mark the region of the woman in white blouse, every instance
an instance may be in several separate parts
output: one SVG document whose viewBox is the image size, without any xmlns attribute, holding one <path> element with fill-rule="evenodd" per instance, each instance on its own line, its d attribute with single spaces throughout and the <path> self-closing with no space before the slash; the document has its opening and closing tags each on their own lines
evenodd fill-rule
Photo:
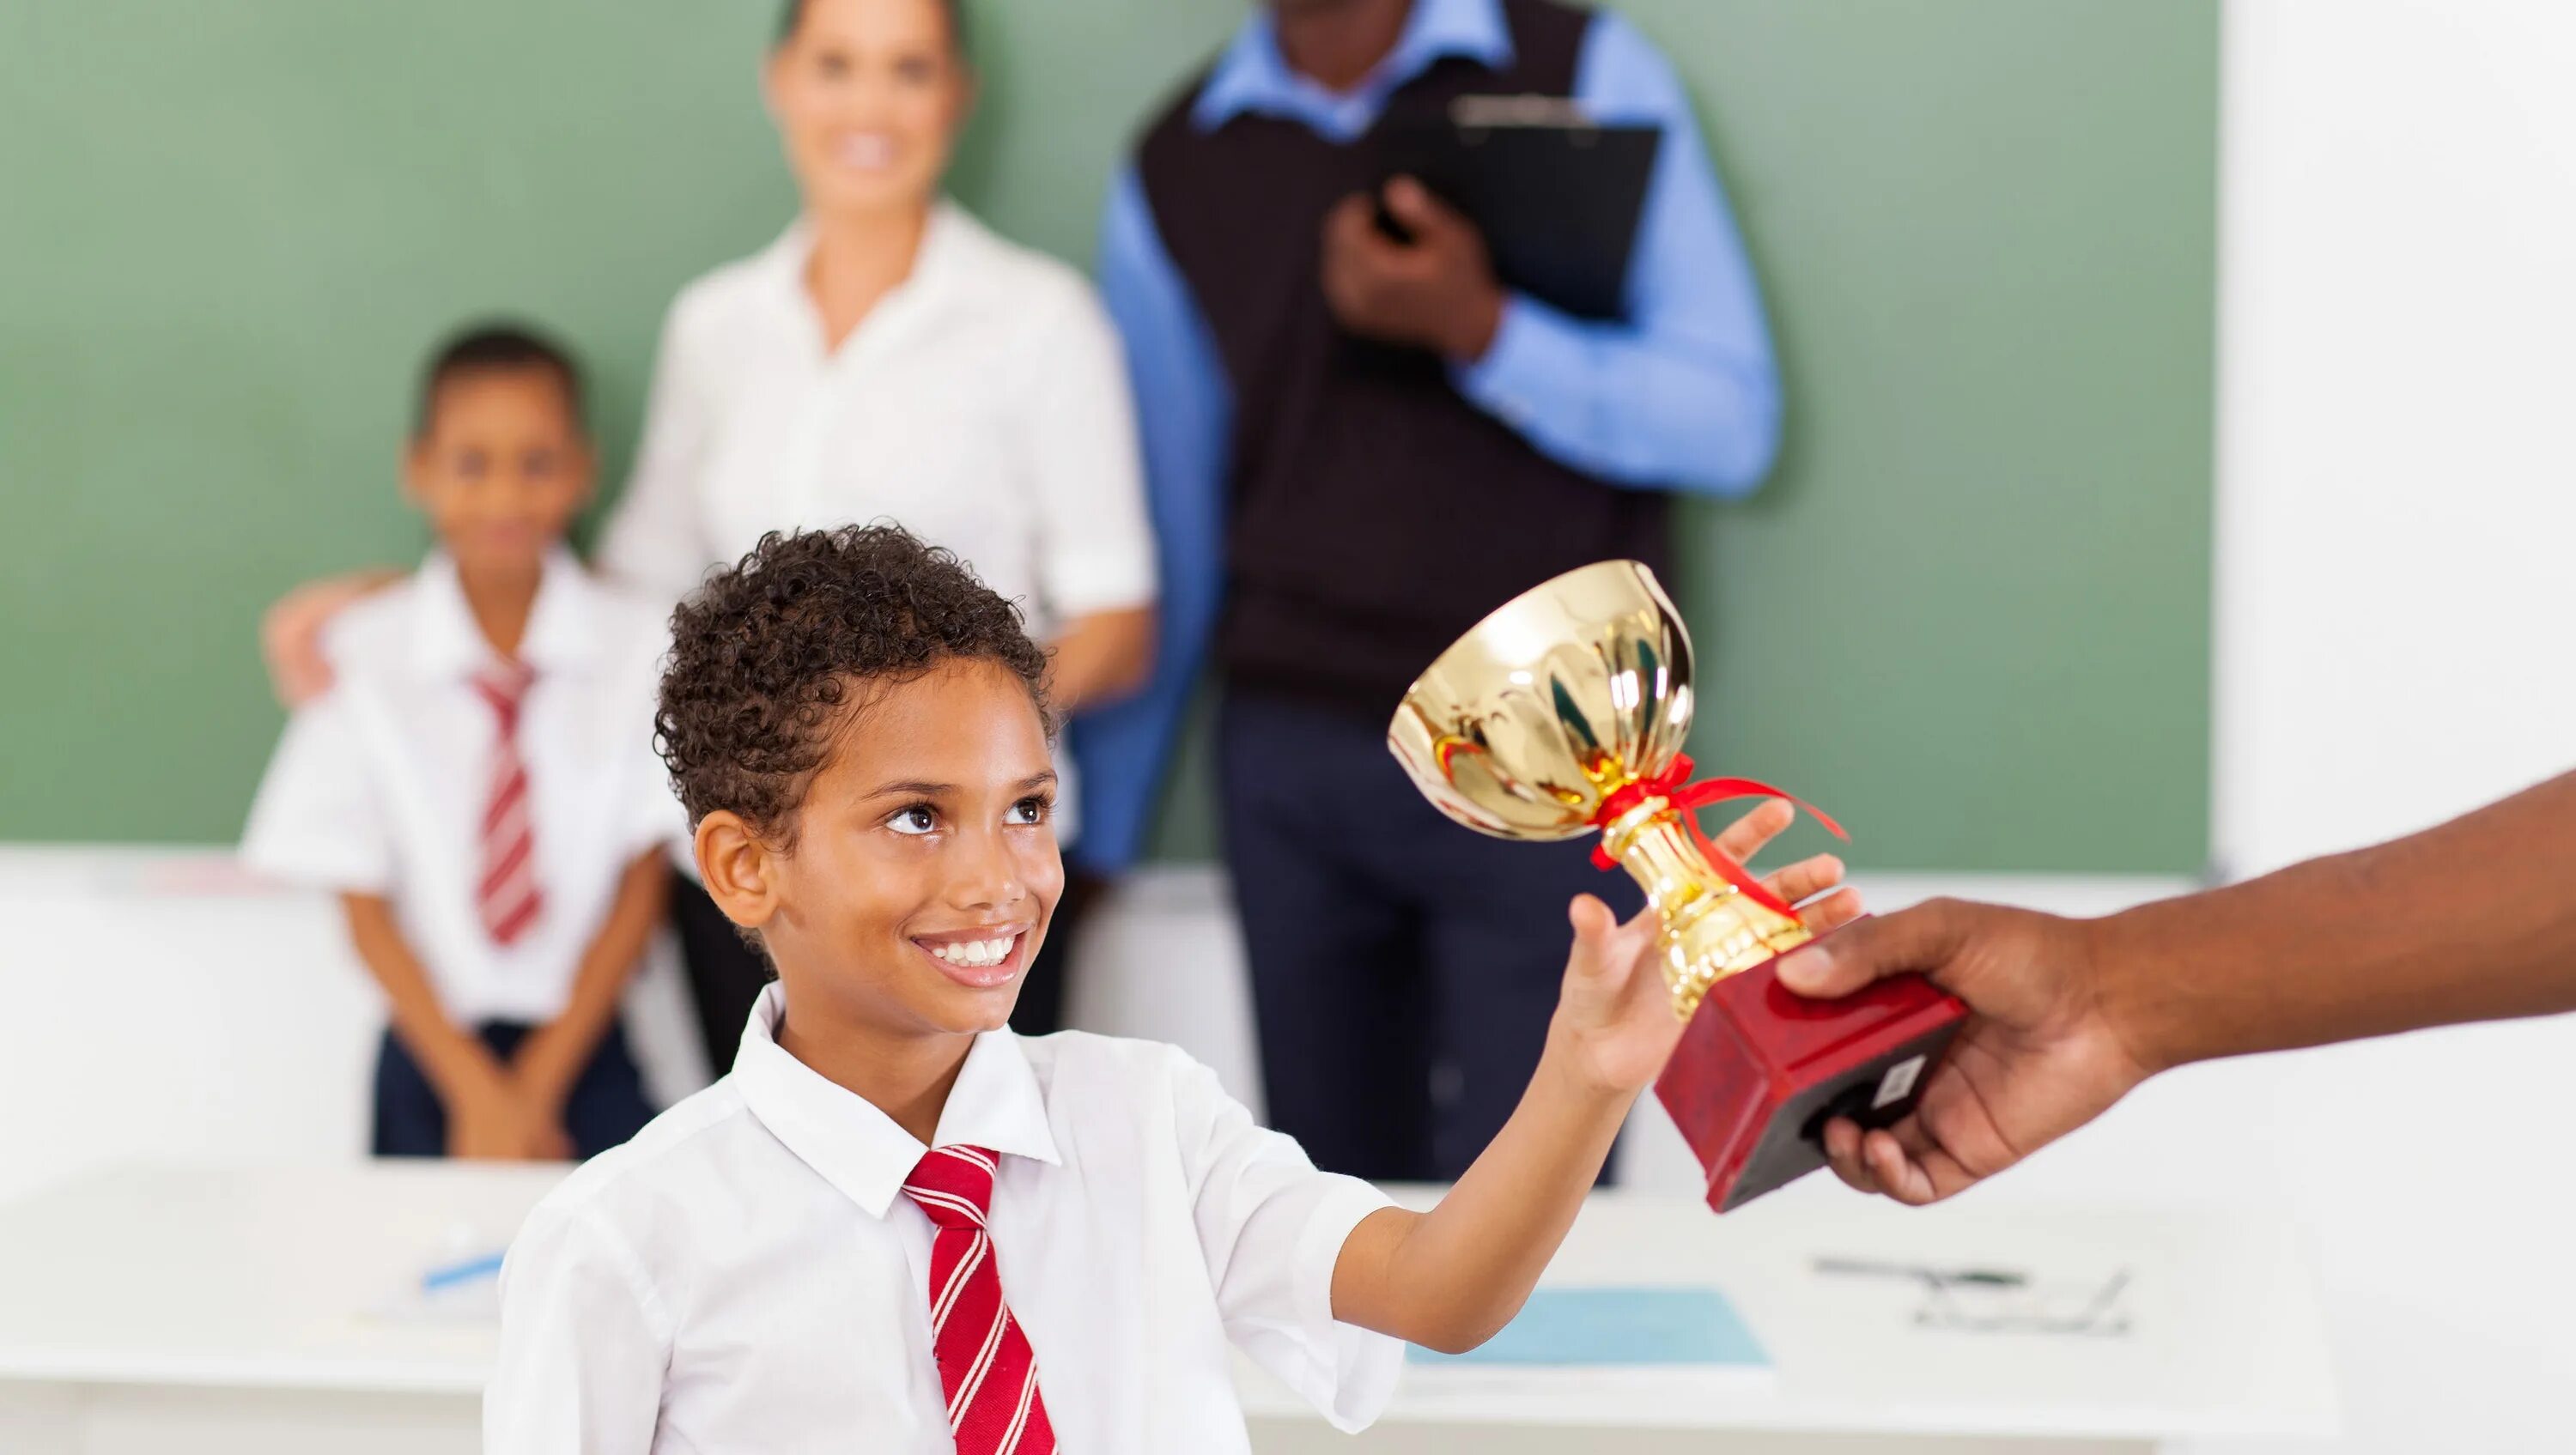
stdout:
<svg viewBox="0 0 2576 1455">
<path fill-rule="evenodd" d="M 1075 712 L 1141 687 L 1151 666 L 1155 566 L 1126 377 L 1114 331 L 1083 276 L 1059 261 L 1000 239 L 940 192 L 941 179 L 974 95 L 957 0 L 788 0 L 762 86 L 801 196 L 801 214 L 774 244 L 686 286 L 666 316 L 638 462 L 600 540 L 599 566 L 630 585 L 674 600 L 769 531 L 888 518 L 955 552 L 1028 613 L 1033 635 L 1054 645 L 1053 696 Z M 764 975 L 694 886 L 680 885 L 676 903 L 711 1059 L 722 1072 Z M 308 586 L 273 608 L 263 636 L 282 697 L 317 691 L 319 625 L 372 579 L 354 576 Z M 1052 1030 L 1060 1002 L 1060 967 L 1036 965 L 1022 1003 L 1024 1030 Z M 1071 885 L 1046 958 L 1070 940 Z M 1070 791 L 1059 820 L 1067 840 L 1079 831 Z"/>
</svg>

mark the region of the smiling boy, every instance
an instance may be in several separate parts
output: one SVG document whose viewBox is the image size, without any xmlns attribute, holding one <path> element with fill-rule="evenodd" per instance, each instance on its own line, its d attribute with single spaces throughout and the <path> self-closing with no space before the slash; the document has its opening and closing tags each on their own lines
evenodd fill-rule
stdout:
<svg viewBox="0 0 2576 1455">
<path fill-rule="evenodd" d="M 1516 1115 L 1433 1211 L 1402 1211 L 1366 1183 L 1317 1171 L 1291 1139 L 1256 1124 L 1205 1069 L 1171 1046 L 1075 1033 L 1021 1039 L 1005 1023 L 1064 880 L 1052 832 L 1046 664 L 1012 609 L 951 556 L 889 526 L 771 537 L 679 611 L 662 693 L 660 743 L 695 827 L 695 855 L 714 901 L 767 951 L 779 976 L 751 1017 L 734 1073 L 575 1175 L 530 1217 L 504 1271 L 504 1346 L 485 1412 L 494 1454 L 734 1450 L 1210 1452 L 1249 1449 L 1230 1374 L 1231 1343 L 1347 1430 L 1374 1419 L 1396 1384 L 1403 1339 L 1454 1351 L 1482 1343 L 1516 1312 L 1570 1224 L 1631 1104 L 1680 1035 L 1643 920 L 1620 926 L 1589 896 L 1573 903 L 1574 945 L 1546 1055 Z M 1794 900 L 1833 886 L 1840 865 L 1822 858 L 1783 871 L 1774 886 Z M 1772 803 L 1729 830 L 1727 850 L 1745 855 L 1789 821 Z M 1810 913 L 1829 926 L 1855 909 L 1847 890 Z"/>
</svg>

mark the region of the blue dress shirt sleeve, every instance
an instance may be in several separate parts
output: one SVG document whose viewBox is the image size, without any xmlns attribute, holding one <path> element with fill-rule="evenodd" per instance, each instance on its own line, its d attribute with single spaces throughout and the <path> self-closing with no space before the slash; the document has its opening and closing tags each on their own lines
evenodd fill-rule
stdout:
<svg viewBox="0 0 2576 1455">
<path fill-rule="evenodd" d="M 1604 11 L 1594 21 L 1578 71 L 1575 99 L 1603 122 L 1656 124 L 1664 130 L 1626 280 L 1629 317 L 1616 323 L 1576 319 L 1526 296 L 1513 295 L 1485 357 L 1452 374 L 1461 393 L 1565 465 L 1619 484 L 1737 498 L 1755 489 L 1770 466 L 1779 438 L 1780 390 L 1757 284 L 1705 149 L 1688 95 L 1668 62 L 1630 22 Z"/>
<path fill-rule="evenodd" d="M 1139 181 L 1131 166 L 1115 178 L 1102 228 L 1098 264 L 1101 296 L 1122 338 L 1134 397 L 1161 585 L 1155 670 L 1142 694 L 1077 718 L 1069 730 L 1085 794 L 1084 826 L 1071 854 L 1080 865 L 1103 874 L 1123 869 L 1141 853 L 1165 767 L 1171 758 L 1195 679 L 1216 623 L 1223 572 L 1224 484 L 1232 408 L 1229 384 L 1205 320 L 1161 240 Z"/>
</svg>

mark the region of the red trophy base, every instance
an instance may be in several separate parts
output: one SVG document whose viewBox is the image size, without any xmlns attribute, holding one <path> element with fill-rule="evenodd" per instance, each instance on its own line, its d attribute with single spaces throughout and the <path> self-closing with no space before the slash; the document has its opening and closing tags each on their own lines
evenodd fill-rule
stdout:
<svg viewBox="0 0 2576 1455">
<path fill-rule="evenodd" d="M 1849 1116 L 1865 1127 L 1889 1126 L 1912 1110 L 1922 1081 L 1968 1014 L 1965 1005 L 1916 974 L 1890 978 L 1842 1000 L 1818 1001 L 1797 996 L 1778 983 L 1772 961 L 1720 980 L 1708 991 L 1655 1089 L 1706 1170 L 1708 1203 L 1719 1212 L 1733 1209 L 1825 1165 L 1821 1129 L 1834 1116 Z"/>
</svg>

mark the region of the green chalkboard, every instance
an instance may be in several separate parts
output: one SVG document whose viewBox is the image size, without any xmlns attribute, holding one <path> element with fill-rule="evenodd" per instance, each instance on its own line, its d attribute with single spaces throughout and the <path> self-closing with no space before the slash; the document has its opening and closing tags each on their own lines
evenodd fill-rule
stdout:
<svg viewBox="0 0 2576 1455">
<path fill-rule="evenodd" d="M 410 559 L 424 542 L 393 485 L 408 386 L 424 344 L 458 319 L 502 310 L 538 317 L 575 340 L 592 364 L 611 482 L 623 476 L 659 312 L 684 280 L 773 236 L 793 203 L 752 83 L 774 10 L 767 0 L 455 0 L 424 6 L 317 0 L 30 0 L 0 8 L 0 823 L 0 839 L 218 841 L 233 836 L 278 725 L 254 656 L 257 611 L 294 580 L 354 564 Z M 1713 702 L 1702 761 L 1786 781 L 1847 815 L 1864 866 L 2187 871 L 2205 852 L 2217 34 L 2214 0 L 1638 0 L 1626 8 L 1689 76 L 1772 306 L 1791 413 L 1781 470 L 1754 502 L 1686 509 L 1683 581 Z M 972 5 L 985 99 L 955 177 L 962 198 L 1011 236 L 1085 260 L 1108 171 L 1128 131 L 1245 13 L 1241 0 L 988 0 Z M 1159 837 L 1166 855 L 1205 853 L 1207 813 L 1195 751 Z"/>
</svg>

